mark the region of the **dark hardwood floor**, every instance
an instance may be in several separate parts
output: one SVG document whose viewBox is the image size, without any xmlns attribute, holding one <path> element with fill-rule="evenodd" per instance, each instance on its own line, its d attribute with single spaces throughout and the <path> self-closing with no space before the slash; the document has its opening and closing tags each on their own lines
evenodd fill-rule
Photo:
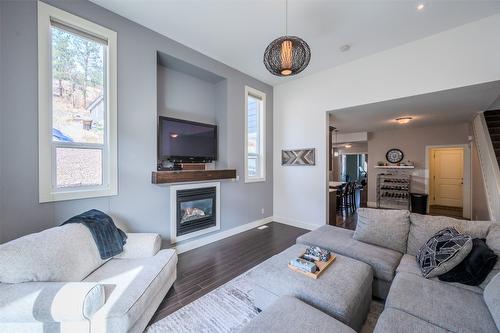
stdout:
<svg viewBox="0 0 500 333">
<path fill-rule="evenodd" d="M 357 216 L 356 210 L 348 209 L 337 210 L 336 221 L 336 226 L 352 230 L 355 230 L 356 226 Z M 366 187 L 362 190 L 357 190 L 355 198 L 356 198 L 356 207 L 367 207 L 367 191 Z"/>
<path fill-rule="evenodd" d="M 465 219 L 463 216 L 463 208 L 461 207 L 451 207 L 435 205 L 430 205 L 429 210 L 429 215 L 438 215 L 456 218 L 461 219 Z"/>
<path fill-rule="evenodd" d="M 184 253 L 179 255 L 177 269 L 177 280 L 164 299 L 150 322 L 155 322 L 213 290 L 274 255 L 294 244 L 297 237 L 309 231 L 279 223 L 273 222 L 265 225 L 269 227 L 260 231 L 256 228 Z"/>
</svg>

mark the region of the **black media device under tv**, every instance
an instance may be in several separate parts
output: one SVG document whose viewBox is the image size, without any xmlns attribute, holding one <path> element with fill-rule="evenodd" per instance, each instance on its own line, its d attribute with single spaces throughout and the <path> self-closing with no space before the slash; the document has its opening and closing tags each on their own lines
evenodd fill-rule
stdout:
<svg viewBox="0 0 500 333">
<path fill-rule="evenodd" d="M 174 163 L 208 163 L 217 160 L 217 149 L 218 145 L 217 138 L 217 126 L 213 125 L 178 119 L 168 117 L 160 116 L 158 128 L 158 160 L 163 161 L 168 161 Z"/>
</svg>

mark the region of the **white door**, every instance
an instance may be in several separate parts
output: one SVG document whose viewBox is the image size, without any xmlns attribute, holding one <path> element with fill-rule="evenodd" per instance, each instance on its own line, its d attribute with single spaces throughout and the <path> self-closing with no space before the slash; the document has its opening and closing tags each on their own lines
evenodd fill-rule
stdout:
<svg viewBox="0 0 500 333">
<path fill-rule="evenodd" d="M 455 207 L 463 207 L 463 184 L 464 162 L 464 148 L 436 148 L 431 151 L 432 162 L 431 169 L 431 177 L 432 184 L 431 203 L 435 205 Z"/>
</svg>

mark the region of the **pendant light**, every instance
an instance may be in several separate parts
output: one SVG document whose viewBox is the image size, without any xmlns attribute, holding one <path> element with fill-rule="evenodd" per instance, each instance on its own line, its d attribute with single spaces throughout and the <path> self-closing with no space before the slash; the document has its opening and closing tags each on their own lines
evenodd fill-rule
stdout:
<svg viewBox="0 0 500 333">
<path fill-rule="evenodd" d="M 337 135 L 338 131 L 339 130 L 335 129 L 335 148 L 337 145 Z M 334 155 L 336 157 L 340 156 L 339 155 L 339 154 L 338 150 L 335 150 Z"/>
<path fill-rule="evenodd" d="M 270 73 L 277 76 L 293 76 L 303 71 L 308 65 L 310 60 L 311 54 L 309 46 L 303 39 L 295 36 L 288 36 L 287 22 L 288 8 L 288 0 L 285 0 L 285 35 L 276 39 L 269 44 L 264 53 L 264 59 L 263 59 L 265 66 Z"/>
</svg>

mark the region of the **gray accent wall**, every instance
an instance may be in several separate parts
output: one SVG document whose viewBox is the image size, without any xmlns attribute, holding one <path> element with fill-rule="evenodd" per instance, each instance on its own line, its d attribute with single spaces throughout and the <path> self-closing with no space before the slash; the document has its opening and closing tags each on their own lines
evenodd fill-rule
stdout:
<svg viewBox="0 0 500 333">
<path fill-rule="evenodd" d="M 0 1 L 1 32 L 0 36 L 2 92 L 1 111 L 1 127 L 0 182 L 1 186 L 0 243 L 23 235 L 55 226 L 72 216 L 92 208 L 100 209 L 110 214 L 120 223 L 126 224 L 131 232 L 159 232 L 166 241 L 169 237 L 169 186 L 151 184 L 151 173 L 156 167 L 157 88 L 157 51 L 200 67 L 223 78 L 221 82 L 215 84 L 216 95 L 223 96 L 212 103 L 220 114 L 218 125 L 223 129 L 220 134 L 220 157 L 226 166 L 238 169 L 239 181 L 222 181 L 221 186 L 221 232 L 273 215 L 273 200 L 272 193 L 273 91 L 272 87 L 176 42 L 87 1 L 47 1 L 50 4 L 116 31 L 118 35 L 118 139 L 119 195 L 113 197 L 77 200 L 43 204 L 38 204 L 37 53 L 37 1 Z M 244 85 L 250 86 L 267 94 L 266 116 L 267 158 L 267 182 L 247 184 L 243 183 L 244 149 Z"/>
<path fill-rule="evenodd" d="M 411 188 L 411 192 L 421 193 L 425 193 L 426 163 L 426 146 L 449 145 L 457 145 L 468 144 L 469 124 L 465 123 L 442 125 L 423 127 L 403 127 L 396 129 L 373 132 L 369 133 L 368 148 L 368 203 L 376 203 L 376 182 L 378 171 L 374 168 L 378 161 L 386 162 L 386 152 L 390 149 L 397 148 L 403 151 L 404 157 L 403 162 L 412 161 L 416 167 L 411 170 L 412 179 Z"/>
<path fill-rule="evenodd" d="M 2 14 L 3 10 L 0 3 L 0 75 L 0 136 L 0 244 L 3 237 L 3 213 L 4 209 L 2 197 L 3 197 L 2 167 L 3 151 L 3 136 L 2 134 L 4 130 L 3 112 L 4 96 L 3 84 L 4 78 L 3 72 L 2 70 L 4 66 L 3 63 L 3 46 L 2 42 L 3 38 L 3 31 L 6 29 L 3 25 L 3 18 Z"/>
</svg>

